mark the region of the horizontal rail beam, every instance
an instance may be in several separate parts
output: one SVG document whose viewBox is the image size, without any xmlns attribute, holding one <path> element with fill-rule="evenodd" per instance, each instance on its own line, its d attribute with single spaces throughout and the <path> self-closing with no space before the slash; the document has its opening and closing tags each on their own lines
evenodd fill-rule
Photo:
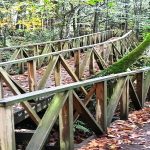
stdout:
<svg viewBox="0 0 150 150">
<path fill-rule="evenodd" d="M 109 80 L 118 78 L 127 76 L 134 75 L 134 74 L 143 72 L 148 71 L 150 70 L 150 67 L 147 67 L 145 68 L 133 71 L 125 72 L 111 75 L 102 77 L 95 78 L 83 81 L 81 81 L 73 83 L 67 84 L 68 85 L 59 86 L 51 88 L 47 88 L 45 89 L 32 92 L 19 95 L 6 98 L 1 99 L 0 103 L 0 107 L 3 107 L 13 105 L 17 103 L 24 102 L 22 101 L 27 101 L 32 99 L 36 99 L 36 98 L 52 94 L 60 92 L 62 92 L 73 89 L 78 88 L 82 86 L 85 86 L 90 85 L 104 81 L 108 81 Z"/>
<path fill-rule="evenodd" d="M 52 52 L 45 54 L 34 56 L 26 58 L 15 60 L 11 61 L 3 62 L 0 63 L 0 66 L 10 65 L 11 64 L 15 64 L 23 62 L 31 61 L 32 60 L 36 60 L 43 57 L 47 57 L 51 55 L 58 55 L 64 53 L 71 52 L 79 50 L 83 50 L 89 48 L 93 48 L 94 46 L 98 46 L 111 43 L 118 41 L 123 39 L 132 33 L 132 30 L 130 30 L 130 31 L 121 37 L 111 40 L 110 40 L 103 42 L 99 43 L 86 46 L 75 48 L 64 50 L 62 51 Z"/>
<path fill-rule="evenodd" d="M 85 35 L 72 38 L 57 40 L 53 41 L 49 41 L 41 43 L 28 44 L 26 45 L 16 46 L 6 47 L 0 48 L 0 52 L 2 50 L 7 50 L 21 48 L 35 46 L 43 45 L 47 44 L 51 44 L 59 42 L 70 41 L 72 40 L 81 38 L 86 37 L 93 35 L 98 35 L 96 34 L 104 33 L 110 31 L 115 31 L 113 30 L 107 30 L 105 31 L 99 32 Z"/>
</svg>

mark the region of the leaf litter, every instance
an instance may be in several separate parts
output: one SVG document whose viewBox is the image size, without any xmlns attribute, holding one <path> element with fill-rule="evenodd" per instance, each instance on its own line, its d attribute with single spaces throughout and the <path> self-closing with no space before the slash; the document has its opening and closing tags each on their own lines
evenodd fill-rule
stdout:
<svg viewBox="0 0 150 150">
<path fill-rule="evenodd" d="M 92 140 L 88 143 L 84 145 L 83 144 L 81 148 L 78 148 L 78 150 L 118 150 L 122 149 L 131 150 L 150 150 L 150 102 L 147 102 L 145 107 L 141 110 L 137 111 L 134 111 L 129 114 L 129 116 L 128 120 L 117 120 L 112 123 L 111 124 L 109 128 L 108 126 L 107 134 L 104 135 Z"/>
</svg>

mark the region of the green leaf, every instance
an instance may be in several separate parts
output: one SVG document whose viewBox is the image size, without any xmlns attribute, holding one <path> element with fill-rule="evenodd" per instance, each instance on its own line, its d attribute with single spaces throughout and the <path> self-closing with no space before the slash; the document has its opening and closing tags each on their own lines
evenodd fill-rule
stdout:
<svg viewBox="0 0 150 150">
<path fill-rule="evenodd" d="M 115 6 L 115 2 L 109 2 L 108 4 L 108 8 L 109 6 L 110 8 Z"/>
</svg>

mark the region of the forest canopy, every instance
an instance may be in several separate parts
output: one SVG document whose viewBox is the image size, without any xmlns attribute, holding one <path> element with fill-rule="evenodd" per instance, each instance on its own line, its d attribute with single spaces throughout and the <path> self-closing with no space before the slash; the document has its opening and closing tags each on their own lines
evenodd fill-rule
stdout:
<svg viewBox="0 0 150 150">
<path fill-rule="evenodd" d="M 150 29 L 150 4 L 149 0 L 64 0 L 32 0 L 34 1 L 26 0 L 1 0 L 0 3 L 0 47 L 29 43 L 39 42 L 51 40 L 60 39 L 91 33 L 111 29 L 119 29 L 126 30 L 133 29 L 136 33 L 138 38 L 145 36 Z"/>
</svg>

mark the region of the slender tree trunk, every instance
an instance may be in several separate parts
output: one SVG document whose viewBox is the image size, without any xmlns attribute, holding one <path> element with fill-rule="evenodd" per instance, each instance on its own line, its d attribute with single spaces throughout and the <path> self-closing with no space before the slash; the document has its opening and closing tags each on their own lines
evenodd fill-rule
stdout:
<svg viewBox="0 0 150 150">
<path fill-rule="evenodd" d="M 99 32 L 98 31 L 99 22 L 99 18 L 98 14 L 99 16 L 98 9 L 98 4 L 96 4 L 96 7 L 94 12 L 94 16 L 93 29 L 93 33 Z"/>
</svg>

